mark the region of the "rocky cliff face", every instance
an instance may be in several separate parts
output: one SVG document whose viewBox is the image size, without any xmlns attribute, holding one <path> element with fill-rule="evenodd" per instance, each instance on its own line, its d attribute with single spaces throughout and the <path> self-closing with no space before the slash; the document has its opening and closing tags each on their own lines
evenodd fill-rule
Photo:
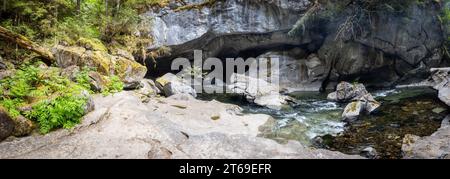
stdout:
<svg viewBox="0 0 450 179">
<path fill-rule="evenodd" d="M 356 19 L 354 18 L 351 31 L 344 31 L 345 34 L 337 34 L 342 31 L 342 27 L 350 18 L 348 14 L 357 14 L 358 9 L 347 9 L 348 12 L 327 25 L 327 36 L 325 41 L 318 53 L 320 58 L 327 62 L 332 71 L 330 75 L 332 79 L 352 78 L 359 77 L 363 80 L 379 86 L 387 86 L 396 83 L 408 83 L 412 80 L 426 79 L 428 70 L 432 67 L 442 66 L 446 63 L 442 59 L 442 48 L 444 41 L 444 35 L 439 18 L 439 4 L 431 2 L 422 4 L 416 3 L 411 3 L 399 12 L 386 10 L 372 13 L 371 17 Z M 336 40 L 339 35 L 343 36 L 342 41 Z"/>
<path fill-rule="evenodd" d="M 183 57 L 192 58 L 194 49 L 204 50 L 203 57 L 257 57 L 267 52 L 281 56 L 282 72 L 281 76 L 289 76 L 289 80 L 292 85 L 285 86 L 289 91 L 302 90 L 318 90 L 327 86 L 328 82 L 351 81 L 357 79 L 371 86 L 379 86 L 384 87 L 402 83 L 407 83 L 427 77 L 428 68 L 442 66 L 448 64 L 443 59 L 442 47 L 444 42 L 444 35 L 439 18 L 439 12 L 440 4 L 433 1 L 422 3 L 412 3 L 404 8 L 401 12 L 372 12 L 369 18 L 353 19 L 357 35 L 353 34 L 349 31 L 342 31 L 342 25 L 349 21 L 349 16 L 359 9 L 347 7 L 342 14 L 333 16 L 332 20 L 318 21 L 300 35 L 292 38 L 286 34 L 302 16 L 312 7 L 313 3 L 307 0 L 267 0 L 255 1 L 233 0 L 224 0 L 193 8 L 179 8 L 188 6 L 173 2 L 169 7 L 149 12 L 145 14 L 153 19 L 152 33 L 155 42 L 148 50 L 155 51 L 162 46 L 171 48 L 171 53 L 166 53 L 156 60 L 158 68 L 151 71 L 159 75 L 169 70 L 171 60 L 177 57 Z M 199 0 L 188 0 L 187 5 L 200 4 L 204 1 Z M 304 53 L 292 53 L 292 49 L 298 51 L 299 47 Z M 295 69 L 282 64 L 294 64 Z M 344 38 L 338 39 L 338 35 Z M 284 62 L 284 58 L 290 61 Z"/>
<path fill-rule="evenodd" d="M 166 72 L 170 65 L 170 60 L 177 57 L 181 57 L 193 58 L 193 49 L 203 50 L 203 57 L 232 57 L 241 56 L 243 52 L 250 53 L 254 57 L 269 49 L 278 48 L 285 46 L 298 46 L 314 42 L 309 38 L 293 38 L 286 35 L 295 23 L 308 8 L 312 4 L 306 0 L 266 0 L 258 1 L 236 0 L 227 0 L 225 1 L 217 1 L 212 5 L 207 5 L 199 8 L 195 8 L 184 10 L 178 10 L 183 5 L 175 2 L 168 7 L 162 9 L 149 12 L 145 14 L 153 19 L 151 33 L 154 39 L 154 44 L 148 49 L 155 50 L 162 46 L 167 46 L 171 49 L 171 53 L 162 57 L 157 60 L 159 74 Z M 196 0 L 187 0 L 188 5 L 199 4 L 204 1 Z M 258 51 L 253 54 L 252 51 Z"/>
</svg>

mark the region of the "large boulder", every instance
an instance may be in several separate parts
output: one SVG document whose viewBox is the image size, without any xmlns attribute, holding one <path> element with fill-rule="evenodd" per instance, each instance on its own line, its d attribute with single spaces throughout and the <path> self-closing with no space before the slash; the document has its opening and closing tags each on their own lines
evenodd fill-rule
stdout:
<svg viewBox="0 0 450 179">
<path fill-rule="evenodd" d="M 364 85 L 359 83 L 355 83 L 351 84 L 347 82 L 342 82 L 337 85 L 336 91 L 329 94 L 327 98 L 330 100 L 339 102 L 343 103 L 350 102 L 345 108 L 342 114 L 343 121 L 352 122 L 357 120 L 361 113 L 364 112 L 367 114 L 370 114 L 374 112 L 379 108 L 381 104 L 377 101 L 374 98 L 366 89 Z"/>
<path fill-rule="evenodd" d="M 445 88 L 440 89 L 438 93 L 438 98 L 448 106 L 450 106 L 450 89 L 449 87 L 445 87 Z"/>
<path fill-rule="evenodd" d="M 371 94 L 366 94 L 357 100 L 350 103 L 346 106 L 342 115 L 343 120 L 347 122 L 351 122 L 356 121 L 363 111 L 367 114 L 370 114 L 374 112 L 379 108 L 381 104 L 375 100 Z"/>
<path fill-rule="evenodd" d="M 20 115 L 16 117 L 11 117 L 8 113 L 4 108 L 0 107 L 0 141 L 10 136 L 14 136 L 19 137 L 26 136 L 32 133 L 32 132 L 35 128 L 36 127 L 33 122 L 21 115 Z"/>
<path fill-rule="evenodd" d="M 30 120 L 21 115 L 19 115 L 19 116 L 13 119 L 14 123 L 14 129 L 12 135 L 18 137 L 26 136 L 32 133 L 33 131 L 36 127 L 34 123 Z"/>
<path fill-rule="evenodd" d="M 450 68 L 446 67 L 448 68 L 434 68 L 430 69 L 430 70 L 432 74 L 424 83 L 432 87 L 436 90 L 438 90 L 438 96 L 440 100 L 450 106 Z"/>
<path fill-rule="evenodd" d="M 450 126 L 442 126 L 439 130 L 431 135 L 432 136 L 421 137 L 413 135 L 406 135 L 403 139 L 402 149 L 403 157 L 407 159 L 450 159 Z"/>
<path fill-rule="evenodd" d="M 6 110 L 0 107 L 0 141 L 8 137 L 13 133 L 14 129 L 14 123 L 12 119 L 9 115 Z"/>
<path fill-rule="evenodd" d="M 279 91 L 280 91 L 279 87 L 262 79 L 253 77 L 246 75 L 235 73 L 231 75 L 230 82 L 227 87 L 232 92 L 236 94 L 241 94 L 245 96 L 248 101 L 254 103 L 258 105 L 267 107 L 272 109 L 279 110 L 285 106 L 292 100 L 289 96 L 281 95 Z"/>
<path fill-rule="evenodd" d="M 146 67 L 140 64 L 132 59 L 128 59 L 120 56 L 111 55 L 104 51 L 94 50 L 88 50 L 82 47 L 69 47 L 58 45 L 53 48 L 52 51 L 56 59 L 57 67 L 66 68 L 71 68 L 74 66 L 95 68 L 97 72 L 101 74 L 106 76 L 115 75 L 119 77 L 124 83 L 126 88 L 136 88 L 144 77 L 147 71 Z M 92 47 L 90 49 L 98 49 Z"/>
<path fill-rule="evenodd" d="M 366 95 L 369 94 L 364 85 L 359 83 L 353 83 L 353 84 L 346 82 L 342 82 L 337 85 L 336 90 L 335 92 L 329 94 L 327 98 L 330 100 L 340 102 L 347 102 L 357 100 Z"/>
<path fill-rule="evenodd" d="M 171 73 L 168 73 L 162 76 L 157 79 L 156 80 L 156 84 L 159 89 L 160 90 L 168 97 L 177 94 L 187 94 L 191 95 L 196 98 L 197 94 L 197 93 L 194 88 L 191 87 L 188 82 L 187 82 L 181 78 Z"/>
<path fill-rule="evenodd" d="M 288 93 L 298 91 L 320 91 L 322 87 L 323 80 L 327 77 L 327 70 L 324 62 L 322 61 L 314 54 L 307 56 L 305 50 L 299 48 L 295 48 L 290 50 L 284 51 L 278 51 L 268 52 L 257 57 L 258 62 L 265 60 L 270 62 L 270 68 L 276 65 L 279 65 L 279 72 L 274 74 L 269 74 L 279 79 L 280 90 Z M 261 67 L 259 67 L 259 72 L 261 72 Z M 271 72 L 269 68 L 266 72 Z M 261 75 L 267 75 L 266 73 Z"/>
<path fill-rule="evenodd" d="M 148 100 L 149 97 L 155 96 L 161 93 L 161 90 L 159 90 L 156 84 L 153 80 L 147 79 L 143 79 L 141 82 L 140 88 L 135 91 L 136 93 L 136 94 L 140 95 L 141 99 L 144 101 Z"/>
<path fill-rule="evenodd" d="M 359 101 L 349 103 L 344 109 L 344 112 L 342 113 L 342 117 L 344 121 L 351 122 L 356 121 L 360 115 L 360 113 L 364 110 L 364 106 L 363 102 Z"/>
</svg>

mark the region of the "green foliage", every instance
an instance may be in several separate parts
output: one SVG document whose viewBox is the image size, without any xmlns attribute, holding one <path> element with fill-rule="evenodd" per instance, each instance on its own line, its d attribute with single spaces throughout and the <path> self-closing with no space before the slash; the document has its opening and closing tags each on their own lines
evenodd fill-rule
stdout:
<svg viewBox="0 0 450 179">
<path fill-rule="evenodd" d="M 60 69 L 51 67 L 39 67 L 38 64 L 25 64 L 15 71 L 14 75 L 1 80 L 0 87 L 3 91 L 0 96 L 0 105 L 4 107 L 13 117 L 17 117 L 23 115 L 37 122 L 42 133 L 47 133 L 53 129 L 61 127 L 69 128 L 77 124 L 83 115 L 87 100 L 84 94 L 86 87 L 79 85 L 60 75 Z M 24 106 L 31 106 L 33 110 L 26 112 L 22 112 L 17 109 Z"/>
<path fill-rule="evenodd" d="M 110 75 L 112 76 L 103 76 L 103 77 L 106 82 L 105 87 L 101 92 L 105 96 L 110 94 L 113 93 L 121 92 L 124 88 L 124 84 L 119 77 L 115 75 Z M 82 70 L 75 75 L 75 79 L 78 85 L 84 88 L 85 89 L 90 93 L 94 93 L 95 92 L 91 90 L 91 82 L 93 79 L 89 76 L 89 72 L 94 71 L 95 71 L 95 68 L 91 68 L 85 67 Z"/>
<path fill-rule="evenodd" d="M 113 75 L 109 77 L 109 83 L 107 85 L 107 91 L 110 93 L 116 93 L 122 91 L 124 87 L 124 83 L 122 82 L 118 76 Z"/>
<path fill-rule="evenodd" d="M 19 106 L 23 104 L 23 101 L 19 99 L 5 99 L 0 101 L 0 105 L 4 107 L 8 112 L 11 116 L 11 117 L 15 118 L 19 116 L 20 115 L 20 111 L 17 110 L 17 106 Z"/>
<path fill-rule="evenodd" d="M 86 89 L 91 93 L 93 93 L 91 89 L 91 83 L 90 85 L 91 78 L 89 76 L 89 72 L 94 70 L 94 69 L 86 67 L 83 67 L 80 72 L 77 73 L 75 77 L 75 79 L 78 84 L 79 85 Z"/>
<path fill-rule="evenodd" d="M 87 99 L 79 97 L 73 94 L 65 94 L 67 95 L 60 96 L 55 99 L 51 100 L 45 100 L 33 106 L 33 110 L 25 115 L 27 117 L 36 120 L 39 124 L 40 132 L 45 134 L 49 132 L 53 129 L 62 127 L 66 129 L 70 129 L 80 122 L 81 117 L 84 115 L 85 111 L 86 101 Z"/>
</svg>

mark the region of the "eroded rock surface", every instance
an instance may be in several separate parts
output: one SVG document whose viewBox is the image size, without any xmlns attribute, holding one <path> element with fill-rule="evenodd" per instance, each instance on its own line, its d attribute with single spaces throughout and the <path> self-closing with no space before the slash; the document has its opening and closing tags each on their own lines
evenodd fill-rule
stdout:
<svg viewBox="0 0 450 179">
<path fill-rule="evenodd" d="M 56 63 L 59 67 L 64 68 L 68 68 L 73 69 L 75 65 L 80 68 L 84 68 L 86 67 L 95 69 L 99 74 L 107 76 L 114 75 L 118 76 L 124 83 L 126 88 L 135 88 L 139 86 L 141 80 L 143 79 L 147 72 L 147 68 L 138 63 L 132 59 L 125 58 L 121 56 L 111 55 L 104 51 L 94 50 L 98 48 L 93 48 L 87 49 L 83 47 L 69 47 L 58 45 L 53 48 L 52 51 L 56 59 Z"/>
<path fill-rule="evenodd" d="M 169 98 L 153 98 L 147 103 L 143 103 L 131 92 L 121 92 L 108 97 L 98 96 L 94 98 L 96 110 L 85 116 L 83 122 L 72 131 L 58 130 L 47 135 L 40 135 L 14 139 L 0 143 L 0 158 L 360 158 L 356 156 L 351 156 L 324 150 L 318 150 L 305 147 L 297 142 L 290 142 L 284 146 L 269 139 L 256 137 L 258 133 L 258 127 L 266 122 L 271 116 L 257 114 L 251 115 L 242 115 L 239 106 L 225 104 L 215 101 L 203 101 L 195 100 L 192 96 L 183 94 L 173 96 Z"/>
<path fill-rule="evenodd" d="M 254 103 L 258 105 L 267 107 L 272 109 L 279 110 L 288 104 L 292 100 L 290 97 L 280 94 L 280 90 L 278 86 L 274 84 L 268 82 L 263 79 L 257 78 L 252 77 L 247 75 L 233 73 L 231 77 L 231 83 L 228 87 L 233 93 L 240 94 L 244 95 L 248 101 Z"/>
<path fill-rule="evenodd" d="M 375 100 L 373 96 L 368 92 L 363 84 L 357 83 L 351 84 L 347 82 L 341 82 L 336 86 L 336 91 L 329 94 L 327 98 L 332 101 L 342 102 L 340 103 L 350 102 L 345 108 L 342 115 L 343 120 L 350 122 L 357 120 L 362 112 L 369 114 L 375 111 L 379 108 L 381 104 Z"/>
<path fill-rule="evenodd" d="M 447 125 L 450 116 L 448 116 L 444 119 L 443 124 L 440 129 L 436 132 L 431 135 L 432 136 L 421 137 L 413 135 L 406 135 L 403 139 L 403 143 L 402 147 L 403 157 L 409 159 L 450 159 L 450 126 Z"/>
</svg>

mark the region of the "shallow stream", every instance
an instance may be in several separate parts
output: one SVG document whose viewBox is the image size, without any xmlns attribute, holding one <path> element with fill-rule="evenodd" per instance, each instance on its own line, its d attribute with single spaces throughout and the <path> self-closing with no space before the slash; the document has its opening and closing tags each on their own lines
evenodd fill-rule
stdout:
<svg viewBox="0 0 450 179">
<path fill-rule="evenodd" d="M 401 146 L 404 134 L 412 134 L 420 136 L 429 136 L 439 128 L 442 120 L 449 112 L 446 105 L 441 102 L 437 97 L 437 92 L 431 89 L 425 88 L 418 88 L 416 89 L 376 90 L 370 91 L 382 105 L 376 114 L 369 115 L 362 115 L 359 120 L 351 124 L 347 124 L 341 121 L 341 114 L 346 104 L 331 102 L 326 99 L 326 93 L 310 92 L 303 92 L 288 94 L 298 100 L 297 104 L 288 108 L 279 111 L 257 106 L 246 102 L 244 98 L 239 96 L 220 94 L 222 95 L 200 95 L 201 99 L 208 100 L 215 99 L 222 102 L 236 104 L 242 107 L 246 113 L 261 113 L 271 115 L 275 120 L 269 122 L 260 128 L 261 132 L 260 136 L 273 139 L 281 143 L 285 143 L 289 140 L 296 140 L 306 145 L 338 151 L 349 154 L 361 155 L 374 158 L 401 158 Z M 365 149 L 375 149 L 376 153 L 367 156 Z"/>
</svg>

